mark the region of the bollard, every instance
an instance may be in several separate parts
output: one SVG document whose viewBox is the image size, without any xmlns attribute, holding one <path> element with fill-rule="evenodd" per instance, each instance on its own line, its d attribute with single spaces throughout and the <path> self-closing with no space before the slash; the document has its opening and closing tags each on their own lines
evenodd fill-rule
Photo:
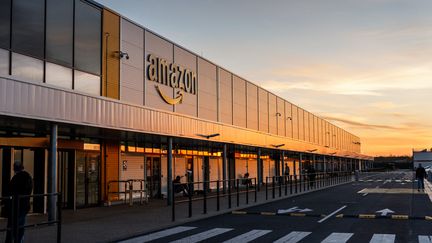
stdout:
<svg viewBox="0 0 432 243">
<path fill-rule="evenodd" d="M 220 209 L 220 200 L 219 196 L 220 192 L 220 187 L 219 189 L 220 184 L 219 182 L 221 181 L 217 180 L 217 211 L 221 210 Z"/>
<path fill-rule="evenodd" d="M 239 205 L 239 199 L 240 201 L 239 197 L 240 193 L 239 195 L 239 181 L 241 180 L 237 179 L 236 182 L 237 186 L 236 191 L 237 189 L 236 193 L 237 191 L 236 195 L 237 193 L 236 197 L 237 195 L 237 208 Z"/>
<path fill-rule="evenodd" d="M 246 204 L 250 203 L 249 202 L 249 181 L 246 181 Z"/>
<path fill-rule="evenodd" d="M 266 177 L 266 182 L 265 186 L 266 192 L 266 200 L 268 200 L 268 177 Z"/>
<path fill-rule="evenodd" d="M 257 191 L 258 189 L 257 178 L 254 178 L 255 186 L 255 204 L 257 201 Z"/>
<path fill-rule="evenodd" d="M 203 213 L 206 214 L 207 212 L 207 183 L 205 182 L 203 182 L 203 186 L 204 192 L 203 197 L 204 195 L 203 205 L 204 203 L 203 208 Z"/>
<path fill-rule="evenodd" d="M 357 169 L 355 172 L 355 181 L 358 182 L 359 180 L 359 172 Z"/>
<path fill-rule="evenodd" d="M 188 217 L 191 218 L 192 216 L 192 190 L 193 192 L 192 188 L 193 186 L 192 182 L 189 182 L 188 185 L 188 210 L 189 214 L 188 212 Z"/>
<path fill-rule="evenodd" d="M 279 192 L 279 197 L 283 196 L 282 195 L 282 190 L 281 177 L 278 177 Z"/>
<path fill-rule="evenodd" d="M 275 196 L 275 178 L 273 175 L 272 180 L 272 197 L 274 200 Z"/>
<path fill-rule="evenodd" d="M 287 191 L 288 187 L 288 180 L 286 174 L 284 177 L 285 192 L 285 196 L 287 196 L 287 195 L 288 189 Z"/>
<path fill-rule="evenodd" d="M 129 187 L 129 206 L 133 206 L 133 183 L 130 182 Z"/>
<path fill-rule="evenodd" d="M 175 190 L 172 190 L 171 196 L 172 198 L 172 222 L 176 221 L 175 220 L 175 199 L 174 194 Z M 172 187 L 170 188 L 174 188 L 175 184 L 176 183 L 172 182 Z"/>
<path fill-rule="evenodd" d="M 290 175 L 289 174 L 288 181 L 289 179 L 290 189 L 290 195 L 293 194 L 292 180 L 292 176 Z"/>
<path fill-rule="evenodd" d="M 231 181 L 229 178 L 228 183 L 228 208 L 231 208 L 232 201 L 231 200 Z"/>
<path fill-rule="evenodd" d="M 61 235 L 62 217 L 62 198 L 61 193 L 58 193 L 57 196 L 58 196 L 57 207 L 57 243 L 60 243 L 61 241 Z"/>
</svg>

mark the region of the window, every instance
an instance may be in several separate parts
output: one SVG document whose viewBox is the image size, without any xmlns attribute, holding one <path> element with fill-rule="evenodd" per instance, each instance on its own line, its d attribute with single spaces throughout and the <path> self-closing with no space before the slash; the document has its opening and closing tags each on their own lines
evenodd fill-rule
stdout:
<svg viewBox="0 0 432 243">
<path fill-rule="evenodd" d="M 100 75 L 101 61 L 101 11 L 98 9 L 88 4 L 81 1 L 76 1 L 75 14 L 75 68 L 84 71 L 99 75 Z"/>
<path fill-rule="evenodd" d="M 72 70 L 69 68 L 54 64 L 50 63 L 46 63 L 46 83 L 54 85 L 65 88 L 72 89 Z"/>
<path fill-rule="evenodd" d="M 73 38 L 73 0 L 64 0 L 60 1 L 56 0 L 47 0 L 46 27 L 46 60 L 72 67 Z"/>
<path fill-rule="evenodd" d="M 9 51 L 2 49 L 0 49 L 0 75 L 8 75 L 9 73 Z"/>
<path fill-rule="evenodd" d="M 96 95 L 100 95 L 101 91 L 101 80 L 99 76 L 94 75 L 79 71 L 75 70 L 75 78 L 74 89 L 78 91 L 84 92 L 90 94 Z"/>
<path fill-rule="evenodd" d="M 0 0 L 0 49 L 1 47 L 9 50 L 10 46 L 10 16 L 11 4 L 11 0 Z"/>
<path fill-rule="evenodd" d="M 23 54 L 26 54 L 34 57 L 43 58 L 44 56 L 44 0 L 13 0 L 13 14 L 12 45 L 12 49 Z"/>
<path fill-rule="evenodd" d="M 20 79 L 22 79 L 26 81 L 35 82 L 42 82 L 43 80 L 43 61 L 16 53 L 12 53 L 12 75 Z"/>
</svg>

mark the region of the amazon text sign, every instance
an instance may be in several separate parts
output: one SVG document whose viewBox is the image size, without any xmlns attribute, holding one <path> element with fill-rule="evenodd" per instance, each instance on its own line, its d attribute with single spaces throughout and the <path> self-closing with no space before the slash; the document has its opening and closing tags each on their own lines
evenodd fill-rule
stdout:
<svg viewBox="0 0 432 243">
<path fill-rule="evenodd" d="M 188 93 L 192 94 L 196 94 L 196 87 L 197 77 L 196 73 L 179 65 L 174 63 L 170 63 L 166 60 L 158 57 L 150 53 L 147 57 L 148 64 L 147 73 L 148 80 L 152 81 L 175 88 L 178 88 Z"/>
</svg>

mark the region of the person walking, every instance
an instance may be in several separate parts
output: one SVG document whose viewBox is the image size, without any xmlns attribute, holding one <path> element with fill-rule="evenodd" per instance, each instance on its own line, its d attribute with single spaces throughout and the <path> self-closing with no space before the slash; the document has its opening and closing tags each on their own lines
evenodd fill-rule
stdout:
<svg viewBox="0 0 432 243">
<path fill-rule="evenodd" d="M 418 188 L 418 190 L 419 192 L 421 188 L 424 192 L 424 179 L 427 175 L 425 170 L 421 163 L 419 163 L 419 165 L 417 169 L 416 170 L 416 176 Z"/>
<path fill-rule="evenodd" d="M 24 227 L 26 219 L 26 216 L 30 210 L 30 197 L 24 197 L 19 199 L 19 210 L 14 212 L 12 212 L 12 203 L 14 202 L 10 202 L 5 206 L 7 207 L 6 212 L 8 212 L 8 217 L 7 228 L 12 228 L 12 223 L 18 220 L 19 229 L 14 229 L 14 233 L 12 230 L 7 231 L 6 238 L 7 243 L 13 242 L 12 241 L 17 234 L 16 230 L 18 230 L 18 238 L 13 241 L 19 243 L 23 242 L 24 234 Z M 31 195 L 33 188 L 33 180 L 28 172 L 24 171 L 24 165 L 20 162 L 15 162 L 13 166 L 15 174 L 9 183 L 9 190 L 8 195 L 16 198 L 19 196 Z"/>
</svg>

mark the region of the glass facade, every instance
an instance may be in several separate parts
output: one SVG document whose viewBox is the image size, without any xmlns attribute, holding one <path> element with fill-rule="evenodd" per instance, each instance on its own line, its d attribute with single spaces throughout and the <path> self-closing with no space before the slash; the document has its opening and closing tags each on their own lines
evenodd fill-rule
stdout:
<svg viewBox="0 0 432 243">
<path fill-rule="evenodd" d="M 72 89 L 72 70 L 69 68 L 59 65 L 50 63 L 46 63 L 46 74 L 45 72 L 46 78 L 46 83 L 54 85 L 65 88 Z"/>
<path fill-rule="evenodd" d="M 101 66 L 100 62 L 101 54 L 101 11 L 81 1 L 76 1 L 75 24 L 75 68 L 84 71 L 99 75 L 101 71 Z"/>
<path fill-rule="evenodd" d="M 38 59 L 19 54 L 13 52 L 12 57 L 12 76 L 16 77 L 19 79 L 32 82 L 38 82 L 42 83 L 43 81 L 43 61 L 42 61 Z"/>
<path fill-rule="evenodd" d="M 71 67 L 73 63 L 72 57 L 73 51 L 73 0 L 64 0 L 60 1 L 56 0 L 47 0 L 46 21 L 46 58 L 47 60 Z"/>
<path fill-rule="evenodd" d="M 10 47 L 10 18 L 11 0 L 0 0 L 0 47 L 2 48 L 9 49 Z"/>
<path fill-rule="evenodd" d="M 0 49 L 0 75 L 8 75 L 9 73 L 9 51 L 2 49 Z"/>
<path fill-rule="evenodd" d="M 34 0 L 30 1 L 26 0 L 14 0 L 12 6 L 13 13 L 12 16 L 12 49 L 23 54 L 27 54 L 34 57 L 40 58 L 44 58 L 44 24 L 45 18 L 44 9 L 45 7 L 44 0 Z"/>
<path fill-rule="evenodd" d="M 74 74 L 75 78 L 74 89 L 78 91 L 90 94 L 96 95 L 100 95 L 101 91 L 101 80 L 99 76 L 75 70 Z"/>
</svg>

